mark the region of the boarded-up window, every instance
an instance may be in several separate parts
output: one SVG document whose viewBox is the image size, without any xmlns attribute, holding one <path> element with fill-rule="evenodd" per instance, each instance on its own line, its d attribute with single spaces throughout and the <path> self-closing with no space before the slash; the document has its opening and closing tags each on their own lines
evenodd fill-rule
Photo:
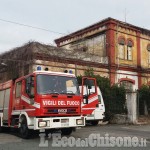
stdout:
<svg viewBox="0 0 150 150">
<path fill-rule="evenodd" d="M 119 58 L 121 59 L 125 59 L 125 40 L 122 38 L 121 37 L 118 41 L 118 48 Z"/>
<path fill-rule="evenodd" d="M 127 60 L 132 60 L 133 57 L 132 56 L 133 51 L 132 53 L 133 49 L 132 51 L 133 48 L 133 44 L 132 41 L 128 41 L 127 46 Z"/>
<path fill-rule="evenodd" d="M 132 47 L 127 47 L 127 60 L 132 60 Z"/>
<path fill-rule="evenodd" d="M 125 57 L 125 46 L 120 44 L 118 46 L 119 53 L 119 57 L 120 59 L 124 59 Z"/>
</svg>

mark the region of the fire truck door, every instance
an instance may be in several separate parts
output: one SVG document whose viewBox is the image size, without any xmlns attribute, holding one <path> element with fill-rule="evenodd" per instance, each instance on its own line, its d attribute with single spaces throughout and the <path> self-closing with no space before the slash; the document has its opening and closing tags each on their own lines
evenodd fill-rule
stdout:
<svg viewBox="0 0 150 150">
<path fill-rule="evenodd" d="M 10 88 L 9 88 L 5 90 L 4 97 L 4 102 L 3 109 L 4 107 L 3 111 L 4 109 L 3 114 L 3 120 L 8 120 L 8 113 L 9 107 L 10 93 Z"/>
<path fill-rule="evenodd" d="M 91 78 L 85 77 L 83 78 L 82 79 L 82 87 L 81 94 L 83 95 L 82 110 L 83 115 L 88 115 L 92 114 L 92 112 L 96 109 L 96 105 L 97 107 L 99 102 L 98 103 L 97 87 L 96 80 L 95 78 Z"/>
<path fill-rule="evenodd" d="M 98 104 L 97 86 L 96 81 L 96 79 L 94 78 L 89 78 L 85 77 L 83 78 L 82 79 L 82 88 L 81 92 L 83 96 L 84 94 L 84 102 L 82 103 L 87 104 L 91 103 L 90 102 L 89 100 L 95 97 L 96 96 L 97 96 L 97 100 L 96 100 Z"/>
</svg>

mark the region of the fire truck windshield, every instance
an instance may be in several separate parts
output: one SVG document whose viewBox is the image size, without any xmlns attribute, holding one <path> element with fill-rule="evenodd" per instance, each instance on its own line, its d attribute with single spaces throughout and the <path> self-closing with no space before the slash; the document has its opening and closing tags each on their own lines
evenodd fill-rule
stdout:
<svg viewBox="0 0 150 150">
<path fill-rule="evenodd" d="M 40 94 L 65 94 L 78 95 L 80 94 L 78 85 L 77 80 L 75 77 L 58 76 L 56 75 L 49 75 L 41 74 L 43 75 L 39 74 L 41 75 L 37 75 L 37 93 Z"/>
</svg>

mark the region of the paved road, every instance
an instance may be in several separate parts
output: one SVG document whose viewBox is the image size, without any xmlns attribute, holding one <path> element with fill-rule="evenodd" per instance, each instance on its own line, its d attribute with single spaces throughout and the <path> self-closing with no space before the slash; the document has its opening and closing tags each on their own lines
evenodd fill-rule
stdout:
<svg viewBox="0 0 150 150">
<path fill-rule="evenodd" d="M 88 144 L 88 147 L 80 148 L 82 147 L 71 147 L 73 148 L 67 147 L 62 147 L 61 146 L 61 150 L 80 149 L 84 149 L 88 150 L 93 149 L 106 149 L 104 150 L 115 149 L 121 150 L 124 149 L 134 149 L 138 150 L 145 149 L 149 150 L 150 148 L 150 127 L 149 125 L 145 125 L 139 126 L 141 125 L 136 126 L 130 125 L 106 125 L 104 126 L 95 126 L 97 127 L 89 126 L 85 127 L 81 129 L 77 129 L 77 131 L 72 133 L 72 135 L 70 136 L 66 136 L 69 138 L 67 139 L 75 138 L 76 140 L 79 138 L 81 138 L 83 140 L 89 137 L 89 135 L 94 134 L 95 134 L 106 137 L 106 136 L 113 137 L 136 137 L 139 139 L 144 138 L 142 139 L 147 139 L 147 146 L 145 147 L 135 147 L 137 148 L 132 147 L 128 148 L 120 147 L 111 148 L 105 147 L 106 148 L 99 147 L 93 146 L 95 147 L 90 147 L 93 145 Z M 55 150 L 60 149 L 60 147 L 58 148 L 59 147 L 56 148 L 52 147 L 53 139 L 51 138 L 46 138 L 46 139 L 48 142 L 48 147 L 44 148 L 43 147 L 39 147 L 40 142 L 40 138 L 38 134 L 34 136 L 30 139 L 26 140 L 22 139 L 17 136 L 17 133 L 0 133 L 0 150 L 38 150 L 36 149 L 42 150 L 53 149 Z M 64 137 L 63 141 L 66 140 Z M 57 144 L 59 143 L 54 143 Z"/>
</svg>

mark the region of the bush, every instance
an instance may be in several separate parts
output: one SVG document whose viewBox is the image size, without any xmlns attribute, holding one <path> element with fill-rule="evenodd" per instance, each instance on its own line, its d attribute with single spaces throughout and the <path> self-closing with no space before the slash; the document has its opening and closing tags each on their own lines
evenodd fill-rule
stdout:
<svg viewBox="0 0 150 150">
<path fill-rule="evenodd" d="M 138 93 L 139 91 L 139 111 L 141 115 L 144 115 L 144 104 L 145 102 L 149 111 L 150 107 L 150 86 L 144 85 L 139 89 Z"/>
</svg>

